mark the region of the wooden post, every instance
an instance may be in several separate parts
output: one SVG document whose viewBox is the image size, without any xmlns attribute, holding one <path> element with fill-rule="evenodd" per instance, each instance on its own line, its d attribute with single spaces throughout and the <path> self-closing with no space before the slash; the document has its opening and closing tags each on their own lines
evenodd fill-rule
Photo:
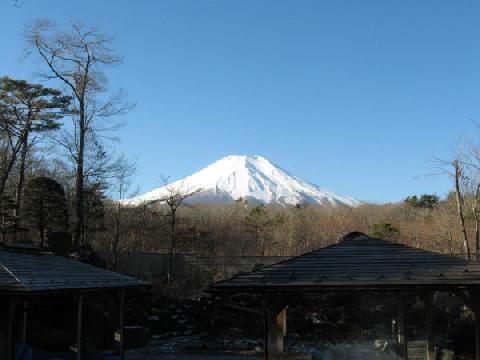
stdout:
<svg viewBox="0 0 480 360">
<path fill-rule="evenodd" d="M 282 353 L 284 350 L 284 335 L 286 331 L 286 307 L 279 309 L 272 309 L 268 312 L 267 317 L 267 339 L 266 343 L 268 347 L 268 360 L 275 359 L 278 353 Z"/>
<path fill-rule="evenodd" d="M 470 289 L 470 301 L 468 305 L 470 306 L 474 314 L 475 336 L 476 360 L 480 360 L 480 306 L 479 302 L 480 298 L 478 290 L 474 289 Z"/>
<path fill-rule="evenodd" d="M 398 342 L 398 332 L 397 323 L 397 319 L 392 319 L 391 328 L 392 339 L 394 342 Z"/>
<path fill-rule="evenodd" d="M 277 346 L 276 323 L 275 312 L 270 309 L 267 313 L 267 327 L 268 331 L 267 336 L 266 343 L 268 351 L 268 358 L 266 359 L 270 360 L 274 359 L 276 352 L 277 354 L 276 344 Z"/>
<path fill-rule="evenodd" d="M 268 336 L 269 332 L 268 315 L 268 310 L 269 309 L 265 308 L 264 313 L 264 360 L 268 360 L 269 359 L 269 355 Z"/>
<path fill-rule="evenodd" d="M 125 329 L 124 322 L 124 310 L 125 294 L 123 290 L 120 290 L 119 297 L 119 332 L 120 336 L 119 343 L 120 341 L 119 348 L 119 354 L 121 359 L 125 358 L 124 357 L 124 327 Z"/>
<path fill-rule="evenodd" d="M 475 302 L 473 305 L 474 309 L 474 313 L 475 331 L 475 341 L 476 355 L 475 360 L 480 360 L 480 311 L 479 304 Z"/>
<path fill-rule="evenodd" d="M 11 298 L 9 302 L 8 316 L 7 339 L 7 358 L 8 360 L 12 360 L 14 357 L 14 328 L 13 330 L 14 324 L 15 312 L 18 301 L 14 298 Z"/>
<path fill-rule="evenodd" d="M 434 321 L 433 302 L 433 298 L 434 292 L 430 291 L 426 293 L 425 298 L 426 322 L 426 328 L 427 352 L 427 360 L 435 360 L 435 350 L 434 327 Z"/>
<path fill-rule="evenodd" d="M 406 331 L 406 320 L 405 297 L 402 295 L 399 300 L 399 305 L 397 315 L 397 321 L 398 331 L 397 329 L 398 338 L 397 340 L 401 347 L 404 359 L 408 360 L 408 341 Z"/>
<path fill-rule="evenodd" d="M 76 345 L 76 360 L 81 360 L 82 337 L 82 322 L 83 300 L 83 294 L 79 294 L 77 300 L 77 324 Z"/>
<path fill-rule="evenodd" d="M 277 332 L 276 330 L 277 345 L 276 343 L 277 352 L 283 352 L 284 350 L 284 337 L 286 334 L 286 308 L 283 308 L 276 316 L 276 326 Z"/>
<path fill-rule="evenodd" d="M 23 303 L 22 323 L 22 332 L 21 337 L 23 345 L 24 344 L 26 344 L 27 325 L 28 317 L 27 311 L 28 309 L 28 302 L 26 299 Z"/>
</svg>

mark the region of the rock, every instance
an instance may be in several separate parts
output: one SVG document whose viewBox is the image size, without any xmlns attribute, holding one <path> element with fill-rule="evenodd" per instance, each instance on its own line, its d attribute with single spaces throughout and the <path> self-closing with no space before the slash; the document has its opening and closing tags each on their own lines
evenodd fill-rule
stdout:
<svg viewBox="0 0 480 360">
<path fill-rule="evenodd" d="M 375 340 L 374 343 L 374 347 L 376 350 L 385 351 L 385 349 L 388 344 L 385 340 Z"/>
</svg>

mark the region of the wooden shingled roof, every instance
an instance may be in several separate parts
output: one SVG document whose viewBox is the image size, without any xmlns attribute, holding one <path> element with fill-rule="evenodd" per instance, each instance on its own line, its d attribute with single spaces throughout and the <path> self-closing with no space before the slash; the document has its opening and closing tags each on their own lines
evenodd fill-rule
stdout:
<svg viewBox="0 0 480 360">
<path fill-rule="evenodd" d="M 115 289 L 146 286 L 148 284 L 134 278 L 109 271 L 90 265 L 33 249 L 23 249 L 1 245 L 0 250 L 0 293 L 32 293 L 54 291 L 98 291 L 104 289 Z"/>
<path fill-rule="evenodd" d="M 361 233 L 350 233 L 339 243 L 279 262 L 249 273 L 239 274 L 230 279 L 218 282 L 213 285 L 213 291 L 225 292 L 258 291 L 337 290 L 364 289 L 412 289 L 417 287 L 438 289 L 443 288 L 480 286 L 480 263 L 442 254 L 410 247 L 402 244 L 370 237 Z"/>
</svg>

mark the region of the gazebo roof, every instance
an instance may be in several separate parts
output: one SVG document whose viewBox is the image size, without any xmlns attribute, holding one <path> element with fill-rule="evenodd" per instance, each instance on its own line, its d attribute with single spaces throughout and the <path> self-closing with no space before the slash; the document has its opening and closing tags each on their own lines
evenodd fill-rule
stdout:
<svg viewBox="0 0 480 360">
<path fill-rule="evenodd" d="M 264 267 L 252 272 L 237 275 L 230 279 L 218 282 L 213 285 L 213 290 L 221 292 L 264 291 L 334 290 L 368 289 L 459 288 L 480 285 L 480 263 L 456 257 L 410 247 L 402 244 L 371 237 L 361 233 L 350 233 L 339 243 L 298 256 Z"/>
<path fill-rule="evenodd" d="M 148 284 L 134 278 L 109 271 L 87 264 L 71 260 L 32 248 L 21 248 L 2 245 L 0 249 L 0 293 L 33 293 L 55 291 L 98 291 L 106 289 L 114 289 L 144 286 Z"/>
</svg>

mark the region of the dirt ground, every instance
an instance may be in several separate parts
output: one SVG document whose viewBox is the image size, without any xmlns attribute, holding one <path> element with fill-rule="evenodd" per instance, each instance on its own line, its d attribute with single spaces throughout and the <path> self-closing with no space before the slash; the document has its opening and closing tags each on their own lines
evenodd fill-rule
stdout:
<svg viewBox="0 0 480 360">
<path fill-rule="evenodd" d="M 258 356 L 244 355 L 227 355 L 223 354 L 219 355 L 185 354 L 167 354 L 155 355 L 127 354 L 124 360 L 152 360 L 156 359 L 167 360 L 218 360 L 222 359 L 235 360 L 244 360 L 251 359 L 260 360 L 264 358 L 260 355 Z"/>
<path fill-rule="evenodd" d="M 232 360 L 263 359 L 263 353 L 261 348 L 255 340 L 249 340 L 237 341 L 233 344 L 227 343 L 218 346 L 216 350 L 211 347 L 208 351 L 204 348 L 210 345 L 202 343 L 201 337 L 181 337 L 174 339 L 152 339 L 146 348 L 127 351 L 125 360 L 152 360 L 156 359 L 167 360 L 216 360 L 225 359 Z M 357 343 L 341 343 L 333 344 L 329 343 L 309 344 L 290 344 L 286 347 L 288 352 L 301 353 L 312 353 L 312 359 L 321 360 L 393 360 L 400 359 L 388 351 L 376 350 L 373 342 L 359 342 Z"/>
</svg>

